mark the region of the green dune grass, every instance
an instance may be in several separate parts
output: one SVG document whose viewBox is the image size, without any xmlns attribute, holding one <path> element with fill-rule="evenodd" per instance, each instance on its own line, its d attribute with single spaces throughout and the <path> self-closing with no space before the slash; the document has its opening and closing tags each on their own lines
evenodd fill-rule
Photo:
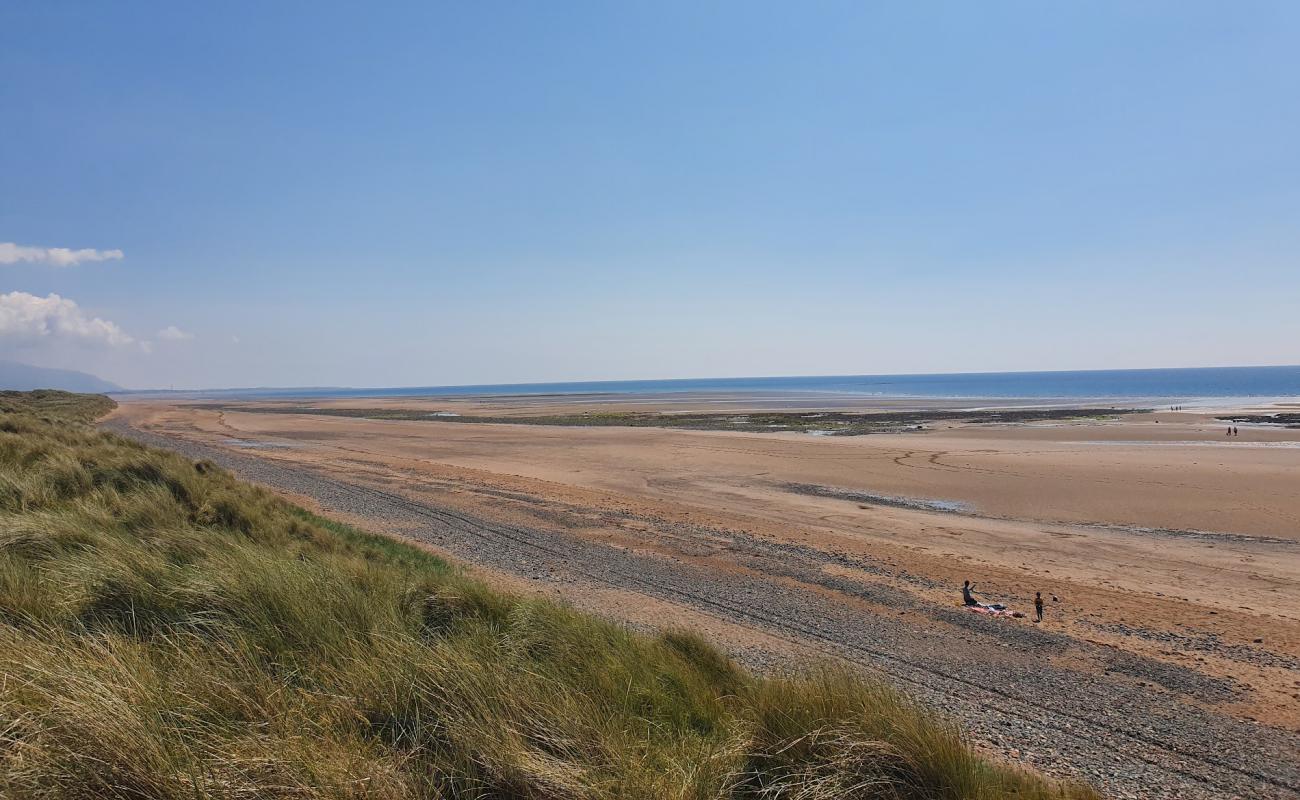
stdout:
<svg viewBox="0 0 1300 800">
<path fill-rule="evenodd" d="M 689 632 L 639 635 L 557 604 L 497 592 L 419 549 L 318 518 L 216 468 L 97 431 L 85 423 L 113 406 L 106 398 L 45 392 L 0 396 L 0 796 L 7 798 L 739 798 L 1094 798 L 1087 788 L 1066 786 L 978 757 L 953 728 L 886 688 L 831 665 L 784 680 L 756 677 Z"/>
</svg>

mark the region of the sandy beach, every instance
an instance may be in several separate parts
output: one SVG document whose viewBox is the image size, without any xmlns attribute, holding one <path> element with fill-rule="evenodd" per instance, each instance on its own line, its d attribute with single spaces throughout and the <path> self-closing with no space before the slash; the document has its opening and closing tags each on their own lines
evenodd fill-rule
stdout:
<svg viewBox="0 0 1300 800">
<path fill-rule="evenodd" d="M 1292 735 L 1300 726 L 1300 429 L 1240 424 L 1240 436 L 1228 437 L 1216 410 L 1166 411 L 1095 419 L 1007 424 L 935 423 L 915 432 L 859 436 L 504 424 L 365 419 L 302 413 L 266 413 L 268 402 L 227 403 L 221 409 L 154 401 L 122 403 L 114 423 L 277 464 L 295 465 L 470 514 L 720 574 L 742 574 L 818 594 L 825 602 L 865 615 L 896 616 L 902 600 L 867 600 L 842 586 L 864 581 L 905 599 L 908 630 L 948 639 L 962 579 L 974 580 L 980 598 L 1031 614 L 1036 590 L 1048 599 L 1042 627 L 1027 617 L 996 621 L 1009 629 L 1043 629 L 1067 644 L 1043 661 L 1159 693 L 1170 702 Z M 672 620 L 714 629 L 721 641 L 759 646 L 771 631 L 662 603 L 622 587 L 559 583 L 486 563 L 480 566 L 515 586 L 552 593 L 640 625 Z M 314 401 L 319 408 L 404 408 L 444 414 L 514 416 L 608 408 L 605 398 L 335 399 Z M 738 557 L 728 533 L 828 557 L 814 580 Z M 807 400 L 710 397 L 673 399 L 627 398 L 638 410 L 747 412 L 770 408 L 810 408 Z M 1113 668 L 1118 655 L 1231 687 L 1212 693 Z M 954 640 L 977 660 L 991 657 L 983 646 Z M 1003 642 L 996 659 L 1018 659 L 1012 638 Z"/>
</svg>

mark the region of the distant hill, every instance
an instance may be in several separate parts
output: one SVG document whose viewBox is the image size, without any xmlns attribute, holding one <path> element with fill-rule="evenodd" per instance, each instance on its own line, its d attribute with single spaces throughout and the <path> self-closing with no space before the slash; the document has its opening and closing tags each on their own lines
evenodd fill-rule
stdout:
<svg viewBox="0 0 1300 800">
<path fill-rule="evenodd" d="M 29 391 L 35 389 L 56 389 L 73 392 L 99 393 L 121 391 L 122 387 L 87 373 L 71 370 L 45 368 L 16 362 L 0 361 L 0 389 Z"/>
</svg>

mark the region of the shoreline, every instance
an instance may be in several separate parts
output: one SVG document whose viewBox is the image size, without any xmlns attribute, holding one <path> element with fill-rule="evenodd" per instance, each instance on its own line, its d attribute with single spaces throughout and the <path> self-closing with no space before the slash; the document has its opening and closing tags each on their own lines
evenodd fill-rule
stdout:
<svg viewBox="0 0 1300 800">
<path fill-rule="evenodd" d="M 326 393 L 288 390 L 269 392 L 234 390 L 193 391 L 162 391 L 144 390 L 107 393 L 119 402 L 313 402 L 345 400 L 388 401 L 392 400 L 468 402 L 583 403 L 619 405 L 752 403 L 757 407 L 796 405 L 812 409 L 861 408 L 980 411 L 1016 408 L 1061 409 L 1101 406 L 1130 409 L 1182 406 L 1185 411 L 1235 410 L 1257 408 L 1300 408 L 1300 394 L 1234 395 L 1061 395 L 1045 396 L 1023 395 L 935 395 L 796 390 L 713 391 L 699 390 L 626 392 L 621 391 L 519 392 L 480 393 L 362 389 L 333 391 Z"/>
</svg>

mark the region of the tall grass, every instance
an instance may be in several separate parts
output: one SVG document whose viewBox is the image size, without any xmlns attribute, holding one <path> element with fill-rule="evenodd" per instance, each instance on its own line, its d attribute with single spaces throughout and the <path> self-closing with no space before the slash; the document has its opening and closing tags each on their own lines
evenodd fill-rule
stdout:
<svg viewBox="0 0 1300 800">
<path fill-rule="evenodd" d="M 831 667 L 801 677 L 777 680 L 751 676 L 692 633 L 638 635 L 556 604 L 501 594 L 418 549 L 315 517 L 208 464 L 153 450 L 83 424 L 109 408 L 101 399 L 5 395 L 0 413 L 0 796 L 10 798 L 635 798 L 817 800 L 835 798 L 1092 798 L 1090 790 L 1062 785 L 976 757 L 953 729 L 884 687 Z"/>
</svg>

